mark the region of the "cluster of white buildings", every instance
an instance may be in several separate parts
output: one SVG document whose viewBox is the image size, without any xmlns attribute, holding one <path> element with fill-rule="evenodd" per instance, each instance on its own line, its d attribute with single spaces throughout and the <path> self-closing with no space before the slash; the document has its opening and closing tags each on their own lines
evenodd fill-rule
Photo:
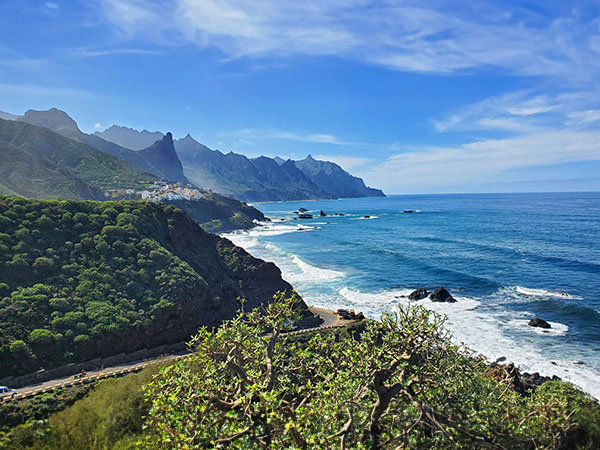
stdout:
<svg viewBox="0 0 600 450">
<path fill-rule="evenodd" d="M 133 189 L 115 189 L 104 191 L 105 198 L 109 200 L 137 200 L 154 201 L 189 200 L 198 200 L 203 198 L 205 190 L 201 191 L 194 187 L 184 185 L 181 183 L 170 183 L 163 181 L 156 181 L 146 189 L 141 191 Z"/>
</svg>

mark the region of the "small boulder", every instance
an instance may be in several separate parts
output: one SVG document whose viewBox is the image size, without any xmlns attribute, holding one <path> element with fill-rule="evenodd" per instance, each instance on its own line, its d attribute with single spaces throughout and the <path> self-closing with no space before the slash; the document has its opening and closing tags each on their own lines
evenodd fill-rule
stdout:
<svg viewBox="0 0 600 450">
<path fill-rule="evenodd" d="M 304 208 L 300 208 L 297 210 L 301 213 L 307 212 L 308 210 Z"/>
<path fill-rule="evenodd" d="M 426 298 L 429 294 L 429 292 L 424 288 L 419 288 L 409 294 L 408 298 L 411 300 L 420 300 Z"/>
<path fill-rule="evenodd" d="M 416 211 L 412 210 L 404 210 L 403 213 L 413 213 Z"/>
<path fill-rule="evenodd" d="M 519 372 L 512 362 L 506 365 L 497 365 L 490 367 L 485 370 L 483 375 L 486 377 L 491 378 L 499 382 L 505 382 L 518 393 L 522 394 L 526 394 L 526 390 L 521 380 Z"/>
<path fill-rule="evenodd" d="M 536 317 L 536 318 L 531 319 L 528 323 L 529 326 L 534 327 L 538 327 L 546 329 L 550 329 L 552 327 L 549 323 L 542 319 Z"/>
<path fill-rule="evenodd" d="M 324 217 L 328 215 L 322 210 L 321 209 L 319 215 L 322 217 Z"/>
<path fill-rule="evenodd" d="M 437 289 L 430 295 L 430 300 L 433 302 L 442 302 L 453 303 L 457 301 L 451 296 L 451 295 L 444 287 L 441 287 Z"/>
</svg>

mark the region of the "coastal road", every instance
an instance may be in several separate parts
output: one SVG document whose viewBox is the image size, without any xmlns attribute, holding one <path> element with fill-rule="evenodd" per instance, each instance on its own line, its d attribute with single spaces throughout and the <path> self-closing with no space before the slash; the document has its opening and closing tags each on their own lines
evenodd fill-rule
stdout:
<svg viewBox="0 0 600 450">
<path fill-rule="evenodd" d="M 163 355 L 153 359 L 133 362 L 117 365 L 96 370 L 88 371 L 85 376 L 77 379 L 71 376 L 61 378 L 47 381 L 33 385 L 23 387 L 18 389 L 19 394 L 15 396 L 13 400 L 26 398 L 43 393 L 53 391 L 54 389 L 88 383 L 93 379 L 100 379 L 124 374 L 141 370 L 145 367 L 157 363 L 165 363 L 186 357 L 191 352 L 180 352 L 175 354 Z M 318 327 L 298 330 L 291 333 L 298 334 L 311 332 L 316 329 L 342 327 L 358 321 L 354 320 L 342 320 L 335 312 L 325 309 L 311 306 L 309 309 L 315 314 L 321 317 L 324 321 Z M 2 401 L 12 401 L 6 398 Z"/>
</svg>

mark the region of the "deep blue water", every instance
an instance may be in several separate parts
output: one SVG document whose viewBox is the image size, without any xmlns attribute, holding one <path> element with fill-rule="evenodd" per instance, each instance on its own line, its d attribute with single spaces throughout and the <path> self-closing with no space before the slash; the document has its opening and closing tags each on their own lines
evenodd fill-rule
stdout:
<svg viewBox="0 0 600 450">
<path fill-rule="evenodd" d="M 407 301 L 403 296 L 415 288 L 444 286 L 459 300 L 454 304 L 435 304 L 425 299 L 423 304 L 448 316 L 447 325 L 457 338 L 490 359 L 506 356 L 524 369 L 569 379 L 600 399 L 600 193 L 545 193 L 527 194 L 418 195 L 380 198 L 268 203 L 254 205 L 274 220 L 271 225 L 229 237 L 256 256 L 275 262 L 308 303 L 331 308 L 351 307 L 375 318 L 385 311 L 393 311 L 398 303 Z M 527 321 L 535 315 L 546 320 L 553 326 L 548 333 L 527 326 Z M 293 212 L 302 206 L 317 215 L 311 220 L 294 220 Z M 321 208 L 328 214 L 341 213 L 345 216 L 317 217 Z M 404 210 L 418 210 L 414 213 L 403 213 Z"/>
</svg>

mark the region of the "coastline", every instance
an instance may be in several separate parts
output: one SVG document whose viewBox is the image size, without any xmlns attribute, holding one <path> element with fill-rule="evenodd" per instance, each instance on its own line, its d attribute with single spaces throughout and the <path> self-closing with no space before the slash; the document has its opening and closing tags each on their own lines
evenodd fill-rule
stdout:
<svg viewBox="0 0 600 450">
<path fill-rule="evenodd" d="M 573 344 L 571 327 L 550 319 L 553 328 L 549 331 L 528 327 L 529 313 L 523 309 L 506 317 L 498 312 L 511 302 L 522 304 L 541 298 L 549 297 L 552 302 L 559 301 L 581 304 L 580 296 L 574 294 L 570 298 L 552 297 L 557 291 L 539 289 L 534 285 L 530 288 L 523 286 L 494 287 L 492 294 L 480 299 L 456 286 L 448 288 L 458 301 L 452 305 L 421 301 L 424 306 L 448 317 L 447 326 L 454 336 L 456 343 L 463 343 L 469 348 L 484 356 L 489 365 L 501 358 L 506 358 L 504 364 L 512 361 L 521 372 L 550 377 L 557 376 L 576 385 L 596 398 L 600 398 L 600 391 L 596 382 L 600 377 L 598 371 L 574 354 L 565 350 L 562 357 L 555 355 L 562 350 L 554 345 L 554 354 L 548 354 L 545 348 L 553 342 Z M 435 288 L 435 285 L 405 282 L 395 287 L 364 288 L 364 274 L 357 267 L 336 265 L 337 260 L 329 258 L 323 266 L 318 248 L 312 248 L 319 234 L 324 235 L 332 230 L 339 234 L 339 226 L 333 223 L 330 227 L 318 222 L 333 219 L 316 217 L 311 221 L 293 221 L 291 212 L 304 202 L 279 202 L 263 212 L 273 220 L 269 224 L 262 223 L 251 230 L 224 234 L 228 239 L 260 258 L 274 262 L 282 271 L 284 278 L 294 286 L 307 303 L 335 310 L 339 308 L 352 308 L 363 311 L 367 317 L 376 318 L 384 311 L 393 311 L 398 303 L 416 287 Z M 346 214 L 345 224 L 370 222 L 375 226 L 381 226 L 380 220 L 354 222 L 361 214 Z M 349 202 L 328 200 L 329 209 L 347 207 Z M 291 211 L 285 215 L 272 214 L 273 209 Z M 308 207 L 318 213 L 320 203 L 316 202 Z M 546 347 L 537 347 L 536 339 L 540 340 Z"/>
</svg>

